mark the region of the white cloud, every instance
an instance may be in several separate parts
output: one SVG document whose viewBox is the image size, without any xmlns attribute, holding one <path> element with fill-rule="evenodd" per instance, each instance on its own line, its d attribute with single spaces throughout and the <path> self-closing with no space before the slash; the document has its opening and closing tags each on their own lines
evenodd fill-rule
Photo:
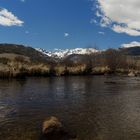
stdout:
<svg viewBox="0 0 140 140">
<path fill-rule="evenodd" d="M 102 35 L 105 35 L 105 33 L 101 31 L 97 32 Z"/>
<path fill-rule="evenodd" d="M 134 41 L 132 42 L 131 42 L 127 44 L 122 44 L 121 47 L 126 48 L 134 47 L 139 46 L 140 48 L 140 42 Z"/>
<path fill-rule="evenodd" d="M 132 36 L 140 36 L 140 7 L 140 0 L 96 0 L 97 3 L 96 8 L 97 8 L 96 15 L 100 20 L 100 25 L 103 27 L 108 27 L 112 29 L 114 31 L 118 33 L 125 33 Z"/>
<path fill-rule="evenodd" d="M 24 22 L 19 19 L 17 18 L 19 17 L 17 17 L 12 13 L 7 10 L 8 9 L 1 8 L 0 11 L 0 25 L 5 26 L 22 26 Z"/>
<path fill-rule="evenodd" d="M 25 2 L 25 0 L 20 0 L 21 2 Z"/>
<path fill-rule="evenodd" d="M 66 32 L 65 34 L 64 32 L 64 37 L 68 37 L 69 35 L 70 34 Z"/>
<path fill-rule="evenodd" d="M 93 23 L 97 24 L 97 21 L 95 19 L 91 19 L 90 21 L 91 25 Z"/>
<path fill-rule="evenodd" d="M 132 36 L 140 36 L 140 31 L 134 30 L 130 28 L 126 27 L 123 27 L 119 25 L 113 25 L 112 30 L 119 33 L 124 33 L 128 34 Z"/>
<path fill-rule="evenodd" d="M 25 34 L 29 34 L 29 31 L 25 31 Z"/>
</svg>

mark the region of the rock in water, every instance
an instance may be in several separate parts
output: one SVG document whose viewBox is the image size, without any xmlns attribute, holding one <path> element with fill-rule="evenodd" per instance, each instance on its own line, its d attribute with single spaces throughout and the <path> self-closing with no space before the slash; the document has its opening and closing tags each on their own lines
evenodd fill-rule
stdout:
<svg viewBox="0 0 140 140">
<path fill-rule="evenodd" d="M 127 75 L 130 77 L 135 77 L 136 76 L 134 72 L 131 72 Z"/>
<path fill-rule="evenodd" d="M 44 121 L 42 130 L 43 134 L 47 134 L 61 131 L 62 129 L 62 125 L 60 121 L 55 117 L 50 117 L 48 120 Z"/>
<path fill-rule="evenodd" d="M 74 135 L 66 131 L 62 124 L 59 120 L 58 118 L 54 117 L 50 117 L 50 118 L 46 120 L 43 122 L 42 131 L 42 135 L 41 140 L 76 140 L 75 137 L 76 139 L 76 135 Z"/>
</svg>

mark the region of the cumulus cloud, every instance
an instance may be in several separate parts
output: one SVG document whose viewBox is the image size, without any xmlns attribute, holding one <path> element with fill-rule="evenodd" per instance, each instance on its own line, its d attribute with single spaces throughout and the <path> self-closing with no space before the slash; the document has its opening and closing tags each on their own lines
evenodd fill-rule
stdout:
<svg viewBox="0 0 140 140">
<path fill-rule="evenodd" d="M 64 37 L 68 37 L 69 35 L 70 34 L 66 32 L 65 34 L 64 32 Z"/>
<path fill-rule="evenodd" d="M 19 19 L 18 20 L 18 16 L 17 18 L 13 13 L 8 11 L 8 10 L 4 8 L 0 8 L 0 25 L 5 26 L 22 26 L 24 22 Z"/>
<path fill-rule="evenodd" d="M 134 41 L 132 42 L 131 42 L 127 44 L 122 44 L 121 47 L 126 48 L 134 47 L 139 46 L 140 48 L 140 42 Z"/>
<path fill-rule="evenodd" d="M 140 31 L 131 29 L 132 28 L 124 27 L 123 27 L 119 25 L 113 25 L 112 30 L 113 28 L 113 31 L 120 33 L 124 33 L 128 34 L 132 36 L 140 36 Z"/>
<path fill-rule="evenodd" d="M 100 25 L 103 27 L 108 27 L 112 29 L 114 31 L 118 33 L 125 33 L 132 36 L 140 36 L 140 7 L 140 0 L 96 0 L 96 16 L 98 17 L 100 21 Z"/>
</svg>

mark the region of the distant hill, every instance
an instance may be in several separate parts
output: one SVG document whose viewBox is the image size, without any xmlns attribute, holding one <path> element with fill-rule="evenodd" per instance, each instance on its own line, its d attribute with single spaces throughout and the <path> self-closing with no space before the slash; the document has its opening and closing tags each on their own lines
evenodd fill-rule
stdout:
<svg viewBox="0 0 140 140">
<path fill-rule="evenodd" d="M 31 61 L 36 62 L 48 62 L 52 61 L 52 58 L 49 57 L 31 47 L 21 45 L 11 44 L 0 44 L 0 51 L 1 57 L 3 53 L 3 58 L 5 53 L 6 54 L 5 56 L 6 57 L 11 55 L 7 55 L 8 54 L 13 54 L 20 55 L 28 57 Z"/>
<path fill-rule="evenodd" d="M 127 55 L 138 56 L 140 56 L 140 46 L 133 46 L 135 47 L 122 48 L 120 48 L 121 52 Z"/>
</svg>

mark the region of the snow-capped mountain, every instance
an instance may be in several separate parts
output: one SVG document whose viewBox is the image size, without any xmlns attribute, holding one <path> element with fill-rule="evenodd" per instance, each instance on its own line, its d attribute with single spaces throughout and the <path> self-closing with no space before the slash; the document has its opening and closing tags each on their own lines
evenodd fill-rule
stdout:
<svg viewBox="0 0 140 140">
<path fill-rule="evenodd" d="M 63 58 L 70 55 L 75 54 L 81 54 L 82 55 L 87 54 L 91 54 L 99 52 L 100 51 L 93 48 L 82 48 L 68 49 L 63 50 L 59 49 L 55 49 L 52 51 L 47 51 L 43 49 L 39 48 L 36 49 L 36 50 L 48 56 L 52 57 Z"/>
</svg>

